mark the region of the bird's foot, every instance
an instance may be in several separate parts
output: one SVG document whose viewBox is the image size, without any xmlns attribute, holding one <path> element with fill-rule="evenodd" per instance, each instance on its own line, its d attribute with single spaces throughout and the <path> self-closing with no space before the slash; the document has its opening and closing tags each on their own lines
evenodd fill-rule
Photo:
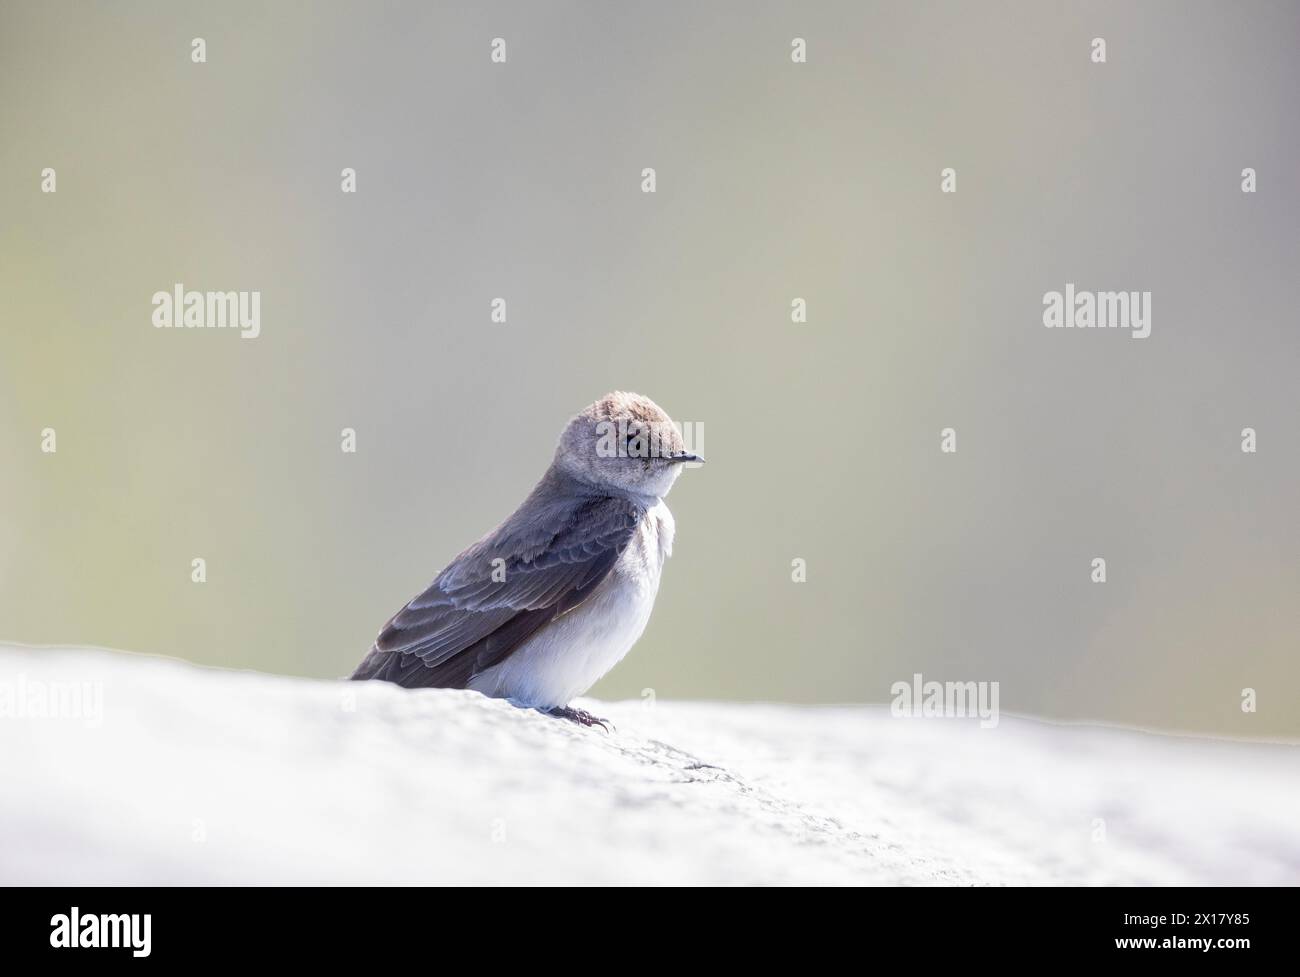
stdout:
<svg viewBox="0 0 1300 977">
<path fill-rule="evenodd" d="M 614 725 L 610 721 L 594 716 L 587 711 L 565 706 L 566 707 L 555 707 L 546 711 L 547 715 L 568 720 L 586 727 L 590 727 L 599 725 L 606 733 L 610 732 Z"/>
</svg>

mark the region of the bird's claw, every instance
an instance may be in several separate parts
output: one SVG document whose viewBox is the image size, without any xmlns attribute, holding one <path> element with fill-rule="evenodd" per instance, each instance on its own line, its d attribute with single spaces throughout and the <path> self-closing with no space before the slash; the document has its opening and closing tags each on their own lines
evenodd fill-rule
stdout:
<svg viewBox="0 0 1300 977">
<path fill-rule="evenodd" d="M 586 727 L 599 726 L 608 734 L 613 728 L 613 722 L 594 716 L 587 711 L 570 707 L 556 707 L 547 711 L 548 715 L 570 721 Z"/>
</svg>

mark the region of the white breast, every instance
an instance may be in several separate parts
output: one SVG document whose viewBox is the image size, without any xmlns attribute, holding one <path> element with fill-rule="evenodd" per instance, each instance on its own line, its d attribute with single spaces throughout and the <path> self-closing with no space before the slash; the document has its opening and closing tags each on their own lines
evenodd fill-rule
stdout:
<svg viewBox="0 0 1300 977">
<path fill-rule="evenodd" d="M 587 601 L 545 627 L 500 664 L 474 677 L 469 686 L 490 696 L 508 698 L 528 707 L 558 707 L 585 693 L 628 652 L 643 633 L 652 610 L 664 561 L 671 552 L 675 521 L 662 500 L 643 517 L 634 536 L 608 576 Z"/>
</svg>

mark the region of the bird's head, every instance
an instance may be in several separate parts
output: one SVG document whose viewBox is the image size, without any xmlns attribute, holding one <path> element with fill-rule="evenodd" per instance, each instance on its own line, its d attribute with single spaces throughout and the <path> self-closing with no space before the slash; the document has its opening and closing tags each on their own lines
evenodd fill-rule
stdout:
<svg viewBox="0 0 1300 977">
<path fill-rule="evenodd" d="M 687 450 L 680 432 L 665 411 L 648 398 L 634 393 L 614 391 L 590 405 L 570 420 L 560 438 L 556 453 L 556 464 L 568 474 L 598 488 L 657 498 L 665 496 L 686 463 L 701 463 L 704 459 Z"/>
</svg>

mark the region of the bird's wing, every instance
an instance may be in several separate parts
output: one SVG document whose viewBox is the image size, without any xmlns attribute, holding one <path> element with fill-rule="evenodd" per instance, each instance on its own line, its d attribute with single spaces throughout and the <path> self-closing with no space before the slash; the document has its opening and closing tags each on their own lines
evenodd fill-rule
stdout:
<svg viewBox="0 0 1300 977">
<path fill-rule="evenodd" d="M 383 627 L 371 652 L 354 677 L 386 679 L 408 687 L 464 687 L 472 677 L 505 659 L 544 625 L 584 601 L 603 580 L 630 541 L 644 510 L 633 502 L 619 497 L 557 498 L 532 509 L 527 521 L 515 516 L 456 558 L 423 593 L 412 600 Z"/>
</svg>

